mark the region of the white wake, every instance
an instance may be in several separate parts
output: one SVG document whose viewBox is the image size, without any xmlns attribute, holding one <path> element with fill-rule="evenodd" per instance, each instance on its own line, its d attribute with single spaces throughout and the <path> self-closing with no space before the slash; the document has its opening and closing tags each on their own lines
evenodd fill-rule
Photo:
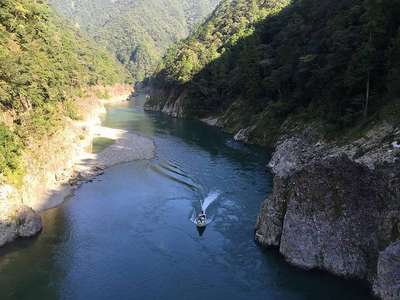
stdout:
<svg viewBox="0 0 400 300">
<path fill-rule="evenodd" d="M 220 192 L 216 191 L 213 191 L 209 193 L 206 198 L 202 201 L 201 206 L 203 211 L 206 212 L 207 209 L 213 202 L 217 200 L 220 195 Z"/>
</svg>

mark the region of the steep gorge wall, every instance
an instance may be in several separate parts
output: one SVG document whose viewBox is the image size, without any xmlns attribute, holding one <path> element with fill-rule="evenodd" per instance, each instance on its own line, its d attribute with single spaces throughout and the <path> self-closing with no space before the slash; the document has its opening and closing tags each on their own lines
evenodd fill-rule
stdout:
<svg viewBox="0 0 400 300">
<path fill-rule="evenodd" d="M 311 130 L 305 130 L 304 134 L 283 136 L 275 146 L 275 152 L 269 165 L 274 175 L 274 191 L 263 204 L 257 221 L 255 238 L 264 247 L 278 247 L 280 252 L 290 264 L 307 269 L 322 269 L 339 276 L 364 280 L 369 282 L 376 295 L 385 300 L 400 300 L 400 147 L 400 129 L 389 124 L 385 123 L 369 131 L 364 138 L 341 144 L 325 142 Z M 164 112 L 174 117 L 184 117 L 183 101 L 174 101 L 175 92 L 163 97 L 166 101 L 160 106 L 151 106 L 147 108 Z M 243 128 L 234 135 L 236 140 L 248 142 L 253 128 Z M 224 121 L 221 117 L 215 123 L 224 127 Z M 180 98 L 185 97 L 184 93 L 180 93 Z"/>
<path fill-rule="evenodd" d="M 324 140 L 317 130 L 307 129 L 300 133 L 289 133 L 281 137 L 274 147 L 275 151 L 269 165 L 274 175 L 274 191 L 263 204 L 257 221 L 255 238 L 264 247 L 278 247 L 280 252 L 290 264 L 307 269 L 321 269 L 340 276 L 368 281 L 376 294 L 383 299 L 394 300 L 400 299 L 400 147 L 400 128 L 385 122 L 376 125 L 361 138 L 353 140 L 330 142 Z M 156 101 L 158 106 L 149 102 L 147 108 L 164 112 L 174 117 L 185 117 L 183 101 L 174 101 L 178 98 L 184 99 L 186 93 L 176 90 L 169 90 L 168 94 L 152 91 L 153 95 L 157 94 L 164 102 Z M 252 128 L 243 128 L 236 133 L 235 139 L 248 143 Z M 224 126 L 224 120 L 221 118 L 213 123 Z"/>
<path fill-rule="evenodd" d="M 384 299 L 400 299 L 400 253 L 398 244 L 400 239 L 400 152 L 396 147 L 400 134 L 400 130 L 387 123 L 370 131 L 367 137 L 345 145 L 337 145 L 319 140 L 317 135 L 307 132 L 301 135 L 283 137 L 278 144 L 269 166 L 275 176 L 273 193 L 263 204 L 257 221 L 255 238 L 262 245 L 268 247 L 279 247 L 279 251 L 289 263 L 307 269 L 322 269 L 341 276 L 369 281 L 377 295 Z"/>
<path fill-rule="evenodd" d="M 179 118 L 185 117 L 185 111 L 183 106 L 185 99 L 187 95 L 187 91 L 178 88 L 176 89 L 172 88 L 167 90 L 151 88 L 149 92 L 151 96 L 150 100 L 145 103 L 145 110 L 152 111 L 157 111 L 162 112 L 170 116 L 175 117 L 181 117 Z"/>
</svg>

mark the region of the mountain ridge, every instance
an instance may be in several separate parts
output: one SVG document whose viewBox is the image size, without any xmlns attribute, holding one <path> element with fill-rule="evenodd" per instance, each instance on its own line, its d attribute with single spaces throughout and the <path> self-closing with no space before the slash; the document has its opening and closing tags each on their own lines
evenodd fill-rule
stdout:
<svg viewBox="0 0 400 300">
<path fill-rule="evenodd" d="M 199 1 L 189 0 L 180 1 L 174 0 L 129 0 L 113 1 L 107 0 L 85 1 L 84 0 L 67 2 L 58 0 L 50 0 L 49 3 L 63 16 L 74 21 L 81 29 L 98 42 L 106 46 L 131 72 L 136 82 L 141 81 L 152 73 L 167 47 L 172 43 L 187 36 L 195 25 L 211 12 L 219 0 L 203 0 Z"/>
</svg>

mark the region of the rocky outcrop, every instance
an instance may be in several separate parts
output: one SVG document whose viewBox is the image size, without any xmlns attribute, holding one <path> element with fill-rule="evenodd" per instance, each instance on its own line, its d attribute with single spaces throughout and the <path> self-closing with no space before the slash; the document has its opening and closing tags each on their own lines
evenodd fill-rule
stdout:
<svg viewBox="0 0 400 300">
<path fill-rule="evenodd" d="M 150 92 L 151 96 L 144 106 L 145 110 L 152 111 L 157 111 L 162 112 L 170 116 L 177 118 L 184 117 L 185 113 L 183 106 L 184 100 L 187 96 L 187 91 L 185 90 L 181 91 L 172 88 L 168 91 L 152 89 Z M 162 99 L 162 101 L 159 100 Z"/>
<path fill-rule="evenodd" d="M 400 299 L 400 241 L 392 244 L 380 253 L 378 261 L 377 275 L 377 279 L 374 286 L 374 290 L 377 295 L 384 299 L 391 300 L 396 300 Z"/>
<path fill-rule="evenodd" d="M 249 141 L 251 132 L 256 128 L 255 126 L 251 126 L 251 127 L 240 129 L 234 136 L 234 140 L 246 143 L 250 142 Z"/>
<path fill-rule="evenodd" d="M 183 99 L 185 98 L 186 94 L 187 93 L 183 93 L 175 100 L 177 101 L 170 101 L 165 104 L 161 111 L 164 113 L 165 113 L 170 116 L 177 118 L 178 117 L 183 117 L 184 113 L 183 108 Z"/>
<path fill-rule="evenodd" d="M 285 216 L 287 203 L 286 201 L 287 185 L 287 179 L 280 177 L 274 177 L 274 188 L 273 192 L 267 200 L 263 202 L 260 213 L 257 220 L 256 227 L 256 231 L 255 235 L 256 239 L 261 245 L 268 246 L 279 246 L 282 233 L 284 216 Z"/>
<path fill-rule="evenodd" d="M 42 227 L 42 221 L 40 215 L 32 210 L 30 207 L 23 205 L 15 205 L 2 212 L 0 216 L 0 247 L 7 243 L 11 242 L 20 237 L 30 237 L 35 235 L 41 231 Z"/>
<path fill-rule="evenodd" d="M 309 130 L 298 136 L 281 138 L 269 165 L 275 177 L 273 193 L 263 204 L 257 221 L 255 239 L 264 246 L 276 246 L 289 263 L 307 269 L 322 269 L 341 276 L 362 279 L 376 284 L 375 291 L 384 299 L 400 299 L 391 298 L 400 282 L 388 280 L 396 271 L 388 268 L 388 260 L 396 261 L 395 251 L 387 247 L 400 239 L 400 161 L 393 146 L 393 140 L 400 138 L 399 131 L 386 123 L 372 131 L 364 138 L 351 143 L 341 145 L 320 141 L 318 135 Z M 381 291 L 394 291 L 387 294 Z"/>
<path fill-rule="evenodd" d="M 202 122 L 210 126 L 219 127 L 221 128 L 222 126 L 222 120 L 218 117 L 210 117 L 206 118 L 200 119 Z"/>
</svg>

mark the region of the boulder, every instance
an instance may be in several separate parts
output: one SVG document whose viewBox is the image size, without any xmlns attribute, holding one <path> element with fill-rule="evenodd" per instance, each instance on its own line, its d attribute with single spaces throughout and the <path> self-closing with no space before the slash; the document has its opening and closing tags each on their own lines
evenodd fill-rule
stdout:
<svg viewBox="0 0 400 300">
<path fill-rule="evenodd" d="M 30 237 L 35 235 L 41 231 L 42 227 L 42 221 L 41 216 L 32 209 L 30 207 L 24 206 L 19 206 L 17 213 L 18 236 L 19 237 Z"/>
<path fill-rule="evenodd" d="M 2 212 L 0 219 L 0 247 L 20 237 L 30 237 L 35 235 L 41 231 L 42 227 L 42 221 L 40 215 L 34 211 L 30 207 L 22 205 L 15 205 Z"/>
</svg>

